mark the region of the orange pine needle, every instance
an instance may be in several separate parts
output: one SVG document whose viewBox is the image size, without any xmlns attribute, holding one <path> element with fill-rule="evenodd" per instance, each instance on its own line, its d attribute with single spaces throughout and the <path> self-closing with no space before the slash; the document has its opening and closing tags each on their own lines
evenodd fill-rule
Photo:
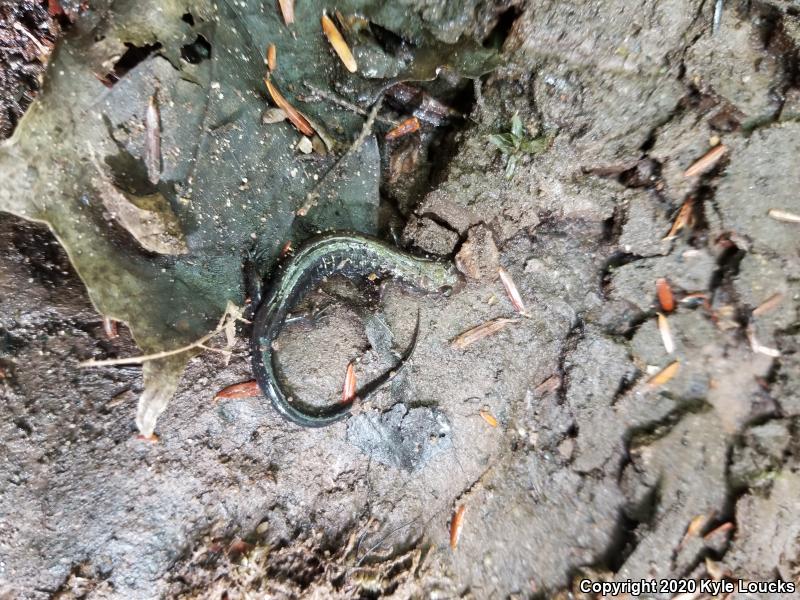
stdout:
<svg viewBox="0 0 800 600">
<path fill-rule="evenodd" d="M 357 64 L 353 55 L 344 39 L 335 24 L 324 12 L 321 19 L 321 24 L 326 37 L 336 53 L 349 72 L 354 73 L 357 71 Z"/>
<path fill-rule="evenodd" d="M 672 312 L 675 307 L 675 300 L 669 282 L 664 278 L 659 278 L 656 282 L 656 288 L 658 300 L 662 310 L 666 313 Z"/>
<path fill-rule="evenodd" d="M 505 328 L 509 324 L 518 322 L 518 319 L 502 318 L 496 318 L 472 328 L 456 336 L 451 342 L 451 346 L 457 349 L 463 350 L 472 344 Z"/>
<path fill-rule="evenodd" d="M 790 223 L 800 223 L 800 214 L 793 213 L 791 212 L 778 209 L 770 209 L 767 214 L 772 218 L 779 221 Z"/>
<path fill-rule="evenodd" d="M 705 173 L 713 168 L 727 151 L 727 147 L 721 144 L 719 144 L 712 148 L 696 161 L 685 171 L 684 176 L 687 177 L 691 177 Z"/>
<path fill-rule="evenodd" d="M 784 298 L 782 293 L 779 292 L 772 295 L 752 311 L 753 316 L 760 316 L 773 311 L 780 305 Z"/>
<path fill-rule="evenodd" d="M 704 535 L 704 539 L 708 540 L 717 536 L 721 534 L 727 534 L 731 532 L 734 528 L 734 524 L 731 522 L 726 522 Z"/>
<path fill-rule="evenodd" d="M 285 24 L 288 25 L 293 24 L 295 20 L 294 7 L 294 0 L 278 0 L 279 5 Z"/>
<path fill-rule="evenodd" d="M 506 270 L 501 267 L 498 272 L 507 294 L 515 310 L 524 316 L 528 316 L 523 300 L 510 274 Z"/>
<path fill-rule="evenodd" d="M 275 44 L 271 43 L 267 49 L 266 57 L 267 65 L 270 71 L 274 71 L 277 66 L 277 58 L 276 53 L 277 53 Z"/>
<path fill-rule="evenodd" d="M 344 404 L 350 404 L 356 399 L 356 376 L 353 362 L 351 361 L 347 367 L 345 381 L 343 387 L 341 403 Z"/>
<path fill-rule="evenodd" d="M 693 207 L 694 201 L 692 198 L 688 198 L 684 203 L 681 208 L 668 234 L 664 239 L 668 240 L 673 238 L 681 230 L 685 227 L 692 225 L 693 219 Z"/>
<path fill-rule="evenodd" d="M 214 397 L 214 401 L 221 399 L 244 398 L 261 396 L 261 392 L 256 379 L 227 386 L 219 391 Z"/>
<path fill-rule="evenodd" d="M 695 537 L 699 535 L 700 531 L 705 525 L 708 519 L 706 515 L 696 515 L 690 522 L 687 528 L 686 535 L 687 536 Z"/>
<path fill-rule="evenodd" d="M 299 111 L 292 106 L 281 94 L 276 87 L 267 77 L 264 80 L 268 91 L 273 101 L 277 107 L 282 109 L 286 113 L 287 117 L 298 130 L 306 136 L 313 137 L 314 131 L 309 122 L 301 115 Z"/>
<path fill-rule="evenodd" d="M 420 130 L 420 120 L 415 116 L 409 117 L 411 118 L 406 119 L 388 131 L 384 138 L 388 141 L 390 141 Z"/>
<path fill-rule="evenodd" d="M 466 510 L 466 505 L 462 505 L 458 506 L 452 518 L 450 526 L 450 546 L 453 551 L 456 550 L 460 537 L 463 525 L 463 520 Z"/>
<path fill-rule="evenodd" d="M 661 370 L 648 380 L 648 385 L 652 387 L 657 387 L 665 384 L 675 376 L 680 368 L 680 361 L 674 361 Z"/>
<path fill-rule="evenodd" d="M 480 410 L 479 413 L 482 418 L 492 427 L 494 428 L 498 426 L 498 423 L 495 417 L 489 412 L 485 410 Z"/>
<path fill-rule="evenodd" d="M 671 332 L 667 318 L 662 313 L 658 313 L 657 317 L 658 323 L 658 328 L 661 335 L 663 344 L 667 353 L 672 354 L 675 349 L 674 341 Z"/>
</svg>

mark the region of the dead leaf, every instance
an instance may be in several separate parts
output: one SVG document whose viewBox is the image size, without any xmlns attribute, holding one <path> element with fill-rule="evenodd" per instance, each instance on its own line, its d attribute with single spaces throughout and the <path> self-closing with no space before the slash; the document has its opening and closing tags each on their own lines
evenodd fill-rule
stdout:
<svg viewBox="0 0 800 600">
<path fill-rule="evenodd" d="M 143 374 L 144 390 L 139 399 L 136 417 L 136 425 L 141 434 L 146 437 L 152 437 L 157 420 L 176 391 L 189 357 L 186 352 L 161 359 L 145 362 L 143 366 Z"/>
<path fill-rule="evenodd" d="M 129 232 L 145 250 L 166 255 L 180 255 L 189 253 L 186 240 L 178 221 L 168 201 L 159 192 L 148 196 L 135 196 L 125 193 L 116 187 L 104 171 L 98 171 L 97 175 L 92 179 L 92 183 L 99 192 L 104 206 L 110 216 Z"/>
<path fill-rule="evenodd" d="M 274 43 L 270 43 L 268 47 L 266 54 L 266 59 L 267 65 L 270 71 L 274 71 L 277 67 L 276 47 Z"/>
</svg>

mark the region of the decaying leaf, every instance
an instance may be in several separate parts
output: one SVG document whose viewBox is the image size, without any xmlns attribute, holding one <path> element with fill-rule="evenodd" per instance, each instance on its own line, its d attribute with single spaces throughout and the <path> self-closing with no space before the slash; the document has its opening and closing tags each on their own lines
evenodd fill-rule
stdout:
<svg viewBox="0 0 800 600">
<path fill-rule="evenodd" d="M 247 381 L 231 385 L 224 388 L 215 394 L 214 401 L 221 399 L 241 398 L 256 397 L 262 395 L 257 380 L 250 380 Z"/>
<path fill-rule="evenodd" d="M 267 48 L 266 57 L 267 66 L 270 71 L 274 71 L 277 67 L 277 52 L 275 44 L 271 43 Z"/>
<path fill-rule="evenodd" d="M 110 217 L 115 220 L 135 238 L 145 250 L 160 254 L 171 255 L 188 254 L 188 248 L 178 220 L 169 203 L 159 191 L 146 196 L 136 196 L 124 192 L 113 183 L 106 172 L 99 172 L 93 180 L 94 188 L 98 191 L 100 198 Z"/>
<path fill-rule="evenodd" d="M 466 510 L 466 505 L 460 504 L 456 509 L 451 520 L 450 529 L 450 546 L 453 551 L 457 549 L 463 526 L 463 521 Z"/>
<path fill-rule="evenodd" d="M 515 323 L 519 320 L 510 318 L 496 318 L 491 320 L 470 329 L 456 336 L 451 342 L 452 347 L 462 350 L 474 343 L 503 329 L 511 323 Z"/>
<path fill-rule="evenodd" d="M 142 436 L 149 437 L 153 436 L 157 419 L 164 410 L 177 389 L 180 380 L 189 357 L 184 353 L 156 360 L 146 362 L 143 366 L 143 376 L 144 390 L 139 399 L 136 417 L 136 425 Z"/>
</svg>

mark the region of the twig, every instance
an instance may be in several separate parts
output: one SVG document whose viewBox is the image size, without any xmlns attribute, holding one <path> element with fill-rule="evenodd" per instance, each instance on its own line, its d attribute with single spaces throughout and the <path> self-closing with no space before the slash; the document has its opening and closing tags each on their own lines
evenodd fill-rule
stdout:
<svg viewBox="0 0 800 600">
<path fill-rule="evenodd" d="M 331 92 L 317 88 L 308 82 L 304 82 L 304 86 L 310 91 L 312 95 L 324 100 L 328 101 L 357 114 L 367 117 L 370 113 L 363 108 L 342 98 Z M 395 120 L 380 116 L 377 116 L 375 121 L 391 126 L 398 125 Z M 306 103 L 311 100 L 311 96 L 298 96 L 298 99 Z"/>
<path fill-rule="evenodd" d="M 224 313 L 215 329 L 193 342 L 184 346 L 171 350 L 133 357 L 98 360 L 89 360 L 79 363 L 79 367 L 93 367 L 136 364 L 140 364 L 144 362 L 170 357 L 197 348 L 216 350 L 203 345 L 209 340 L 219 333 L 225 330 L 229 318 L 237 319 L 236 315 L 232 313 L 229 303 L 229 307 Z"/>
<path fill-rule="evenodd" d="M 383 101 L 383 95 L 381 95 L 372 107 L 368 116 L 358 136 L 348 149 L 320 179 L 319 181 L 306 196 L 306 201 L 297 211 L 297 216 L 305 216 L 308 211 L 316 205 L 319 199 L 319 190 L 328 177 L 340 167 L 349 156 L 358 151 L 372 131 L 377 115 Z"/>
</svg>

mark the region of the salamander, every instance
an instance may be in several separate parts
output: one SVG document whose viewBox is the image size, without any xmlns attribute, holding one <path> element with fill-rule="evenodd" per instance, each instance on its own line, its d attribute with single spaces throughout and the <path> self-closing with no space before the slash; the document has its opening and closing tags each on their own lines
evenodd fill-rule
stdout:
<svg viewBox="0 0 800 600">
<path fill-rule="evenodd" d="M 314 406 L 290 399 L 277 379 L 273 343 L 277 338 L 289 313 L 303 297 L 325 279 L 334 275 L 341 275 L 354 281 L 374 274 L 380 278 L 393 278 L 417 291 L 450 294 L 461 279 L 452 263 L 412 255 L 375 238 L 347 232 L 326 234 L 312 239 L 303 245 L 282 269 L 275 279 L 255 316 L 251 344 L 254 375 L 262 391 L 279 413 L 288 420 L 305 427 L 322 427 L 340 420 L 349 414 L 352 405 Z"/>
</svg>

